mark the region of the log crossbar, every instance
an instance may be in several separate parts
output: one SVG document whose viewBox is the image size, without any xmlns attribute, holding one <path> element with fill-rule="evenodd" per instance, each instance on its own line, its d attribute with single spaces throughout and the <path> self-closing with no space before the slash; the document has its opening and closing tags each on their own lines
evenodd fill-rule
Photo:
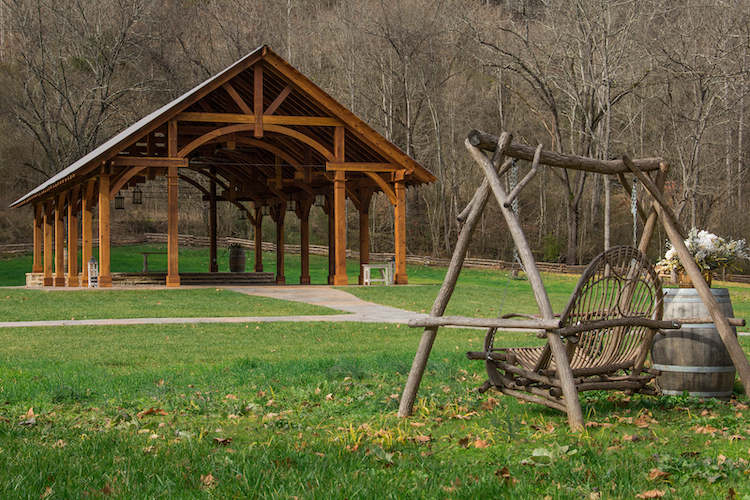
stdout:
<svg viewBox="0 0 750 500">
<path fill-rule="evenodd" d="M 499 137 L 477 130 L 471 130 L 466 141 L 467 150 L 485 174 L 484 180 L 458 219 L 463 224 L 444 283 L 434 304 L 429 318 L 409 321 L 409 326 L 425 328 L 405 386 L 399 409 L 399 416 L 411 415 L 417 392 L 433 344 L 440 326 L 488 327 L 487 338 L 494 338 L 496 329 L 513 328 L 536 330 L 549 341 L 539 357 L 554 360 L 554 368 L 531 372 L 515 367 L 517 353 L 496 353 L 485 339 L 485 350 L 467 353 L 470 359 L 478 359 L 506 368 L 506 374 L 495 372 L 494 379 L 488 368 L 489 380 L 482 388 L 503 387 L 502 392 L 526 401 L 542 404 L 566 412 L 572 431 L 583 430 L 583 417 L 578 396 L 578 391 L 596 389 L 617 389 L 654 394 L 654 389 L 646 385 L 656 373 L 644 367 L 647 350 L 642 348 L 635 360 L 606 367 L 580 367 L 580 357 L 574 370 L 570 361 L 577 353 L 577 334 L 597 328 L 619 335 L 627 335 L 630 327 L 647 328 L 649 332 L 644 339 L 649 345 L 655 331 L 678 329 L 683 324 L 714 323 L 729 352 L 746 392 L 750 394 L 750 365 L 730 326 L 744 326 L 745 320 L 725 317 L 683 242 L 686 232 L 664 200 L 662 193 L 669 165 L 661 158 L 604 160 L 557 153 L 512 142 L 512 136 L 504 131 Z M 661 222 L 709 312 L 710 317 L 664 321 L 646 318 L 620 318 L 561 328 L 553 312 L 538 269 L 518 219 L 509 208 L 513 199 L 534 176 L 539 165 L 618 176 L 622 180 L 630 173 L 641 181 L 653 202 L 638 213 L 645 225 L 637 250 L 645 252 L 653 236 L 657 222 Z M 491 195 L 495 196 L 507 224 L 530 282 L 539 310 L 539 318 L 511 319 L 507 317 L 494 319 L 442 316 L 453 293 L 474 232 Z M 532 170 L 509 195 L 500 179 L 511 166 L 514 158 L 532 162 Z M 632 375 L 617 378 L 611 375 L 613 369 L 634 370 Z M 532 385 L 534 380 L 555 386 L 548 390 Z M 579 377 L 600 377 L 584 380 Z M 661 300 L 656 304 L 661 312 Z M 649 174 L 655 172 L 655 181 Z M 494 154 L 490 160 L 487 152 Z"/>
</svg>

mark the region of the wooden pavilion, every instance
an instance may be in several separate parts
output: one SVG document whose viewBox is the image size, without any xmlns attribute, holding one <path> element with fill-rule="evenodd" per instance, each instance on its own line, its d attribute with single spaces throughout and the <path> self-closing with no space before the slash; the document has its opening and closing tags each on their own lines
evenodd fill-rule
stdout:
<svg viewBox="0 0 750 500">
<path fill-rule="evenodd" d="M 235 204 L 255 227 L 255 272 L 262 272 L 261 231 L 264 218 L 268 215 L 276 224 L 277 264 L 276 284 L 284 284 L 284 217 L 289 209 L 301 219 L 301 284 L 309 284 L 309 216 L 312 205 L 322 206 L 329 219 L 329 284 L 346 285 L 346 198 L 350 200 L 359 213 L 360 264 L 369 264 L 369 208 L 372 194 L 382 191 L 394 208 L 395 284 L 407 283 L 405 260 L 405 188 L 433 182 L 436 177 L 264 45 L 185 94 L 132 125 L 12 204 L 11 208 L 31 204 L 34 210 L 34 245 L 32 273 L 43 273 L 44 286 L 87 286 L 87 265 L 82 265 L 82 276 L 78 276 L 78 250 L 80 237 L 83 263 L 92 257 L 93 209 L 98 206 L 99 286 L 111 286 L 110 245 L 110 202 L 122 190 L 166 176 L 168 246 L 166 286 L 179 286 L 178 245 L 178 179 L 199 189 L 209 205 L 210 272 L 217 273 L 217 203 L 223 201 Z M 69 273 L 63 272 L 66 240 Z"/>
</svg>

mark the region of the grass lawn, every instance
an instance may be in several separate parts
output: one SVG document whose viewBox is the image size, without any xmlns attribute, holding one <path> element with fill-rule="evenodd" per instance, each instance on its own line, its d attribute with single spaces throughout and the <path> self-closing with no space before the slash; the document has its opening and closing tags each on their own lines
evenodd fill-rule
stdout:
<svg viewBox="0 0 750 500">
<path fill-rule="evenodd" d="M 480 330 L 440 329 L 411 419 L 397 418 L 398 401 L 422 331 L 402 325 L 278 322 L 274 323 L 116 326 L 0 329 L 0 498 L 251 498 L 290 499 L 419 498 L 626 499 L 645 498 L 750 500 L 750 408 L 745 394 L 726 402 L 677 396 L 653 398 L 611 393 L 586 393 L 581 400 L 588 425 L 583 435 L 570 434 L 562 413 L 495 394 L 478 394 L 475 389 L 485 380 L 483 363 L 466 360 L 464 352 L 480 348 L 484 333 Z M 11 289 L 0 290 L 0 316 L 37 319 L 99 317 L 261 315 L 304 306 L 208 288 L 200 290 L 124 290 L 57 292 Z M 465 270 L 447 314 L 496 316 L 497 311 L 537 312 L 527 281 L 500 272 Z M 346 291 L 376 302 L 412 310 L 430 310 L 446 269 L 409 267 L 410 287 L 346 287 Z M 544 276 L 554 309 L 561 310 L 578 277 L 573 276 Z M 730 285 L 736 316 L 747 316 L 750 286 Z M 504 333 L 501 340 L 508 345 L 534 345 L 540 341 L 528 333 Z M 740 337 L 744 350 L 750 349 L 750 337 Z M 286 269 L 294 269 L 294 256 L 289 256 Z"/>
<path fill-rule="evenodd" d="M 23 321 L 124 318 L 207 317 L 276 316 L 341 314 L 337 310 L 301 303 L 249 295 L 221 288 L 179 289 L 150 289 L 144 287 L 140 290 L 101 289 L 97 290 L 83 289 L 71 291 L 53 291 L 11 288 L 0 290 L 0 321 Z"/>
<path fill-rule="evenodd" d="M 681 397 L 652 398 L 596 393 L 584 397 L 584 413 L 592 424 L 582 435 L 570 435 L 562 414 L 504 396 L 478 394 L 474 389 L 484 380 L 483 364 L 466 360 L 462 353 L 482 342 L 477 330 L 443 329 L 437 339 L 412 419 L 397 418 L 398 401 L 420 333 L 404 326 L 338 323 L 309 325 L 279 322 L 270 324 L 36 328 L 0 329 L 0 498 L 378 498 L 633 498 L 648 491 L 661 490 L 666 498 L 750 498 L 747 399 L 720 402 Z M 514 345 L 537 342 L 531 335 L 514 333 L 503 338 Z"/>
</svg>

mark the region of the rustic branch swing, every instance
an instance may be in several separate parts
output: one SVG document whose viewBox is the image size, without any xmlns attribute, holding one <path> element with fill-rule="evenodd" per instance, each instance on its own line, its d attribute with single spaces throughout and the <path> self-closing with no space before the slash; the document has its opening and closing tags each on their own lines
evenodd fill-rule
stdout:
<svg viewBox="0 0 750 500">
<path fill-rule="evenodd" d="M 428 318 L 409 322 L 412 327 L 425 327 L 400 403 L 399 416 L 411 415 L 416 395 L 439 326 L 478 326 L 488 328 L 483 351 L 468 353 L 468 358 L 485 360 L 489 379 L 482 389 L 493 387 L 507 394 L 564 411 L 573 430 L 582 430 L 583 420 L 578 393 L 587 390 L 621 390 L 655 394 L 654 388 L 648 384 L 658 372 L 643 368 L 655 331 L 680 328 L 680 321 L 662 321 L 662 288 L 654 269 L 644 255 L 660 219 L 711 317 L 689 319 L 714 323 L 731 357 L 746 391 L 750 394 L 750 367 L 728 319 L 724 316 L 684 243 L 686 233 L 661 194 L 669 165 L 661 158 L 633 160 L 625 156 L 620 160 L 606 161 L 551 152 L 515 143 L 506 131 L 498 137 L 472 130 L 466 142 L 467 149 L 483 170 L 486 178 L 458 219 L 464 223 L 445 280 Z M 630 190 L 625 174 L 632 173 L 651 196 L 652 204 L 647 212 L 636 208 L 645 226 L 638 247 L 615 247 L 600 254 L 587 268 L 560 318 L 554 314 L 538 269 L 517 217 L 511 209 L 513 201 L 536 173 L 540 164 L 554 167 L 617 175 L 624 188 Z M 494 194 L 506 221 L 531 285 L 541 317 L 511 314 L 495 319 L 452 317 L 442 317 L 453 292 L 473 233 L 490 198 Z M 547 337 L 547 345 L 538 348 L 496 349 L 494 345 L 496 329 L 519 328 L 537 331 L 540 338 Z M 515 158 L 532 161 L 530 173 L 509 194 L 500 179 L 512 165 Z M 484 151 L 494 152 L 491 160 Z"/>
</svg>

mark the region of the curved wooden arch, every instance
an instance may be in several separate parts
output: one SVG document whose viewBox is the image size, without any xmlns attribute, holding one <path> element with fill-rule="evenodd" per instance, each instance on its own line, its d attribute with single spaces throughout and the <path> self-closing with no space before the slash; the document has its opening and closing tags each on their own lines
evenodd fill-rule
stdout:
<svg viewBox="0 0 750 500">
<path fill-rule="evenodd" d="M 184 147 L 177 153 L 177 157 L 181 158 L 185 158 L 189 153 L 212 140 L 222 136 L 234 133 L 255 131 L 255 124 L 239 124 L 218 128 L 194 140 Z M 301 133 L 287 127 L 272 125 L 265 125 L 264 131 L 276 132 L 298 140 L 308 145 L 320 153 L 329 161 L 335 162 L 336 158 L 333 153 L 320 143 L 309 137 Z"/>
<path fill-rule="evenodd" d="M 365 172 L 367 176 L 373 179 L 379 187 L 383 190 L 384 194 L 388 197 L 389 201 L 393 206 L 397 206 L 397 199 L 394 191 L 391 187 L 381 176 L 376 173 L 370 172 Z"/>
<path fill-rule="evenodd" d="M 240 136 L 241 137 L 235 137 L 235 142 L 239 144 L 244 144 L 271 152 L 280 157 L 290 165 L 294 167 L 296 163 L 299 164 L 299 160 L 293 157 L 292 155 L 280 148 L 271 144 L 267 143 L 257 139 L 248 138 Z M 205 145 L 222 142 L 218 136 L 202 144 Z M 214 166 L 220 167 L 222 163 L 218 163 Z"/>
<path fill-rule="evenodd" d="M 111 187 L 110 192 L 110 198 L 114 197 L 130 179 L 139 173 L 147 167 L 131 167 L 123 172 L 123 173 L 116 181 Z"/>
</svg>

